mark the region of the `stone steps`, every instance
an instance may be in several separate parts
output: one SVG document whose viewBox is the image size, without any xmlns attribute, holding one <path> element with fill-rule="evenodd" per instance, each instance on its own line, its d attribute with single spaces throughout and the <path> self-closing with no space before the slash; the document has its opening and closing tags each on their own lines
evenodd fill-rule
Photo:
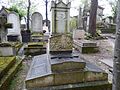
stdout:
<svg viewBox="0 0 120 90">
<path fill-rule="evenodd" d="M 22 60 L 16 60 L 16 61 L 13 65 L 8 71 L 8 72 L 5 73 L 7 74 L 3 74 L 5 75 L 1 78 L 0 83 L 0 90 L 8 90 L 8 87 L 10 82 L 19 68 L 22 64 Z"/>
</svg>

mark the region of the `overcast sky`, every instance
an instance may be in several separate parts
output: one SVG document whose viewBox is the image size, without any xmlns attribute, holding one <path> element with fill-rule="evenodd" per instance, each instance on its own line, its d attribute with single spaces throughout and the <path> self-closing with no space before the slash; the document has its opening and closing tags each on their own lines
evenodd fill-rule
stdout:
<svg viewBox="0 0 120 90">
<path fill-rule="evenodd" d="M 72 1 L 71 5 L 70 16 L 74 16 L 78 15 L 78 9 L 80 4 L 80 0 L 70 0 Z M 106 0 L 99 0 L 99 5 L 105 8 L 104 11 L 104 15 L 107 16 L 111 15 L 112 13 L 111 12 L 111 8 L 109 4 Z M 39 3 L 39 5 L 38 5 L 36 10 L 34 11 L 40 12 L 43 16 L 44 20 L 45 18 L 45 2 L 44 1 L 46 0 L 36 0 L 36 3 L 40 2 Z M 52 0 L 47 0 L 49 1 L 48 6 L 48 17 L 50 20 L 51 15 L 50 17 L 50 6 L 51 2 L 50 1 Z M 2 2 L 2 4 L 0 4 L 0 8 L 2 5 L 7 6 L 7 5 L 6 1 L 8 0 L 3 0 L 3 4 Z M 1 3 L 2 1 L 2 0 L 0 0 Z M 33 1 L 35 0 L 30 0 Z M 62 0 L 64 1 L 66 0 Z"/>
</svg>

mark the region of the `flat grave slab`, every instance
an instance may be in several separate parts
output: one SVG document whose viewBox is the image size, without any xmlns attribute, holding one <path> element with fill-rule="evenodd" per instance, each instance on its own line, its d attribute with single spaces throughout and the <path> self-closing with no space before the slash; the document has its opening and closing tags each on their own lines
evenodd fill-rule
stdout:
<svg viewBox="0 0 120 90">
<path fill-rule="evenodd" d="M 51 74 L 51 67 L 49 61 L 47 60 L 50 60 L 46 58 L 48 58 L 47 54 L 43 54 L 43 55 L 36 56 L 34 57 L 32 62 L 31 65 L 31 66 L 26 79 L 27 80 L 33 79 L 39 77 Z"/>
<path fill-rule="evenodd" d="M 112 68 L 113 68 L 113 59 L 101 59 L 100 61 L 105 64 Z"/>
</svg>

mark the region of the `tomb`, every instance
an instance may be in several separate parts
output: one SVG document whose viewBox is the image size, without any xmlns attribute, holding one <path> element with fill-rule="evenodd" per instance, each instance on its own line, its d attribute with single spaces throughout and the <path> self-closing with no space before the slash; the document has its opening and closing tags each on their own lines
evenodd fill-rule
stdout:
<svg viewBox="0 0 120 90">
<path fill-rule="evenodd" d="M 33 60 L 31 65 L 27 76 L 25 81 L 27 90 L 101 90 L 101 88 L 104 90 L 111 90 L 112 86 L 108 81 L 108 74 L 104 71 L 89 62 L 87 62 L 81 59 L 78 52 L 74 50 L 72 50 L 73 46 L 72 45 L 73 43 L 72 36 L 68 34 L 69 32 L 67 31 L 69 31 L 64 24 L 67 24 L 65 23 L 61 24 L 63 25 L 62 28 L 57 28 L 57 26 L 54 26 L 58 29 L 51 29 L 53 30 L 53 34 L 51 38 L 50 38 L 48 50 L 47 54 L 45 54 L 33 57 Z M 54 8 L 54 13 L 51 14 L 53 14 L 59 12 L 61 13 L 60 16 L 65 12 L 63 11 L 69 11 L 70 3 L 65 4 L 65 3 L 62 2 L 62 0 L 58 0 L 60 1 L 57 3 L 53 1 L 52 2 L 52 8 Z M 55 25 L 55 21 L 51 22 Z M 69 16 L 69 13 L 67 13 L 66 16 Z M 65 20 L 61 21 L 64 22 L 64 21 Z M 86 46 L 86 44 L 83 45 Z"/>
<path fill-rule="evenodd" d="M 74 47 L 80 51 L 80 52 L 84 54 L 87 53 L 87 54 L 90 53 L 95 53 L 99 52 L 99 46 L 98 48 L 97 43 L 89 40 L 81 40 L 83 41 L 78 40 L 74 40 Z"/>
</svg>

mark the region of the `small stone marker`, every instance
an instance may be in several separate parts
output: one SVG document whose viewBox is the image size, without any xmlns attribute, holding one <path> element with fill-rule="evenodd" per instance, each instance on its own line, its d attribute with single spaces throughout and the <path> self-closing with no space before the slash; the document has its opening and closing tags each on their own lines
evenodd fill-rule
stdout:
<svg viewBox="0 0 120 90">
<path fill-rule="evenodd" d="M 85 37 L 85 32 L 86 31 L 82 30 L 76 29 L 78 30 L 74 30 L 73 33 L 73 40 L 78 40 L 86 38 Z"/>
</svg>

